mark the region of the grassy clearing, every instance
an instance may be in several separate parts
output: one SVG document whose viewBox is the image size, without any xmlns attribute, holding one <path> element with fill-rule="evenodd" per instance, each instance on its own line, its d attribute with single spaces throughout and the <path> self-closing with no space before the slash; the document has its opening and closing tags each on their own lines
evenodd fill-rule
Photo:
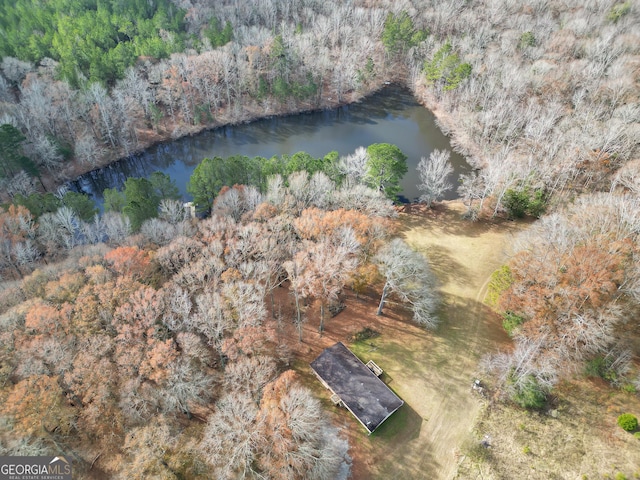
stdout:
<svg viewBox="0 0 640 480">
<path fill-rule="evenodd" d="M 357 450 L 352 456 L 365 458 L 366 474 L 355 471 L 354 478 L 377 478 L 430 479 L 451 478 L 456 471 L 463 442 L 467 439 L 482 404 L 471 392 L 471 383 L 475 375 L 477 361 L 481 355 L 508 340 L 500 325 L 500 320 L 478 300 L 487 279 L 504 258 L 500 255 L 506 239 L 521 225 L 513 222 L 471 224 L 460 220 L 460 206 L 452 204 L 448 208 L 419 215 L 401 215 L 401 230 L 410 244 L 428 257 L 438 279 L 443 302 L 440 311 L 442 324 L 435 333 L 416 327 L 399 307 L 388 308 L 382 317 L 368 316 L 372 328 L 382 335 L 349 344 L 353 351 L 365 362 L 371 359 L 384 369 L 383 380 L 405 401 L 405 405 L 373 434 L 356 440 Z"/>
<path fill-rule="evenodd" d="M 580 479 L 627 478 L 640 478 L 640 445 L 637 439 L 625 432 L 616 425 L 617 412 L 630 408 L 640 409 L 640 402 L 636 396 L 613 390 L 602 381 L 575 380 L 558 386 L 552 407 L 546 411 L 533 413 L 506 405 L 495 404 L 485 410 L 476 427 L 476 438 L 486 435 L 491 438 L 491 448 L 486 458 L 466 458 L 460 467 L 458 479 L 475 478 L 481 470 L 485 479 L 517 478 L 518 471 L 522 478 L 539 479 Z"/>
<path fill-rule="evenodd" d="M 618 474 L 640 479 L 640 441 L 616 425 L 617 416 L 625 411 L 640 415 L 640 403 L 635 395 L 611 389 L 602 383 L 587 381 L 563 385 L 558 390 L 552 411 L 533 413 L 500 404 L 489 404 L 470 390 L 477 373 L 477 364 L 482 355 L 510 346 L 510 339 L 502 328 L 501 321 L 483 302 L 490 275 L 505 262 L 509 242 L 527 223 L 505 221 L 471 223 L 461 220 L 462 204 L 450 203 L 436 210 L 400 216 L 401 231 L 409 243 L 427 256 L 438 278 L 442 300 L 441 315 L 442 323 L 436 332 L 428 332 L 414 325 L 405 311 L 396 306 L 390 306 L 381 317 L 375 316 L 379 292 L 371 292 L 367 298 L 349 300 L 347 309 L 329 322 L 323 338 L 314 333 L 315 322 L 308 323 L 304 344 L 299 347 L 305 358 L 296 368 L 301 371 L 321 350 L 337 341 L 347 344 L 362 361 L 374 360 L 384 371 L 383 379 L 406 403 L 370 437 L 345 409 L 334 407 L 323 388 L 310 374 L 304 376 L 305 382 L 314 389 L 337 425 L 341 426 L 350 443 L 353 462 L 352 479 L 520 479 L 577 479 L 614 478 Z M 380 336 L 353 342 L 354 335 L 367 327 L 379 332 Z M 484 439 L 491 447 L 481 446 Z"/>
</svg>

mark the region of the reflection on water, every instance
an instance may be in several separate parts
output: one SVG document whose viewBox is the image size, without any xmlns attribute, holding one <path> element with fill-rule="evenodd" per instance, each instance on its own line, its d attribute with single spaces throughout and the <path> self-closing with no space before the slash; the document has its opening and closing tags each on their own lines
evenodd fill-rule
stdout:
<svg viewBox="0 0 640 480">
<path fill-rule="evenodd" d="M 449 139 L 441 133 L 431 112 L 419 105 L 407 90 L 391 86 L 359 103 L 336 109 L 260 120 L 252 123 L 220 128 L 152 147 L 142 153 L 121 160 L 101 169 L 85 174 L 69 184 L 72 190 L 85 192 L 101 204 L 104 188 L 122 187 L 126 178 L 147 176 L 156 171 L 162 171 L 174 179 L 185 199 L 191 199 L 185 188 L 193 169 L 205 157 L 239 155 L 267 157 L 304 151 L 317 158 L 335 149 L 341 155 L 349 154 L 358 147 L 378 143 L 391 143 L 397 145 L 408 157 L 408 172 L 402 182 L 404 198 L 410 200 L 418 198 L 416 167 L 422 156 L 428 156 L 433 149 L 450 149 Z M 452 153 L 451 158 L 455 171 L 450 180 L 454 187 L 446 198 L 456 198 L 455 188 L 459 174 L 471 171 L 470 167 L 460 155 Z"/>
</svg>

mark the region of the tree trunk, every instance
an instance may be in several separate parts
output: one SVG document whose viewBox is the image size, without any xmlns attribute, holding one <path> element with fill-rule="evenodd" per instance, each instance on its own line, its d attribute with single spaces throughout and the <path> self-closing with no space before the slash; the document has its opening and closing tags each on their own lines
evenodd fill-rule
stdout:
<svg viewBox="0 0 640 480">
<path fill-rule="evenodd" d="M 302 338 L 301 319 L 301 315 L 299 301 L 299 296 L 296 290 L 294 288 L 294 294 L 296 309 L 296 324 L 298 329 L 299 335 L 299 341 L 302 342 Z"/>
<path fill-rule="evenodd" d="M 40 183 L 43 188 L 43 189 L 46 193 L 48 191 L 42 180 L 41 176 L 39 175 L 37 175 L 37 177 Z"/>
<path fill-rule="evenodd" d="M 272 318 L 276 319 L 275 308 L 275 302 L 274 298 L 273 287 L 270 291 L 270 295 L 272 312 Z"/>
<path fill-rule="evenodd" d="M 324 329 L 324 317 L 325 311 L 324 302 L 322 302 L 320 308 L 321 317 L 320 321 L 319 330 L 321 336 Z"/>
<path fill-rule="evenodd" d="M 222 350 L 222 343 L 220 338 L 218 338 L 215 343 L 214 347 L 218 356 L 220 360 L 221 365 L 224 370 L 225 365 L 226 367 L 226 362 L 224 354 Z"/>
<path fill-rule="evenodd" d="M 12 262 L 11 263 L 11 264 L 14 269 L 17 273 L 18 277 L 18 279 L 22 279 L 23 277 L 23 275 L 20 269 L 16 263 Z"/>
<path fill-rule="evenodd" d="M 378 309 L 376 315 L 381 315 L 385 302 L 386 297 L 388 293 L 389 286 L 387 282 L 384 287 Z"/>
</svg>

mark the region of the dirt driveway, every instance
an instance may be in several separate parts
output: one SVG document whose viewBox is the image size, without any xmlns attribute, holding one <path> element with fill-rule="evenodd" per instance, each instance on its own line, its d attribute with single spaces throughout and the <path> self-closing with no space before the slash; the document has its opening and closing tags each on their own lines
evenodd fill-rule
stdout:
<svg viewBox="0 0 640 480">
<path fill-rule="evenodd" d="M 461 445 L 469 436 L 482 405 L 471 390 L 479 358 L 486 353 L 508 344 L 509 340 L 500 324 L 500 320 L 482 302 L 490 274 L 504 262 L 508 245 L 514 235 L 527 225 L 506 221 L 498 221 L 471 223 L 460 218 L 465 207 L 458 202 L 438 206 L 437 211 L 423 211 L 414 206 L 410 213 L 400 215 L 401 233 L 413 247 L 427 256 L 440 283 L 439 288 L 442 295 L 441 325 L 435 333 L 425 331 L 400 317 L 399 309 L 390 308 L 376 328 L 382 333 L 380 337 L 352 346 L 363 359 L 372 359 L 384 368 L 389 385 L 406 401 L 406 407 L 372 436 L 358 442 L 355 449 L 364 451 L 367 465 L 360 466 L 355 452 L 354 477 L 380 478 L 425 479 L 449 479 L 455 477 Z"/>
<path fill-rule="evenodd" d="M 296 361 L 295 366 L 308 386 L 316 391 L 336 424 L 341 426 L 350 443 L 353 461 L 351 475 L 354 480 L 385 479 L 452 479 L 456 473 L 461 445 L 469 436 L 482 405 L 471 389 L 480 356 L 510 342 L 497 318 L 482 302 L 489 276 L 504 262 L 506 249 L 513 236 L 527 224 L 500 220 L 472 223 L 461 218 L 465 207 L 460 202 L 448 202 L 428 211 L 416 206 L 399 216 L 400 232 L 413 247 L 427 256 L 438 279 L 442 300 L 441 317 L 442 323 L 436 332 L 430 332 L 416 326 L 403 308 L 389 304 L 381 317 L 375 315 L 380 292 L 373 291 L 357 300 L 349 292 L 344 311 L 327 322 L 325 333 L 321 337 L 317 331 L 318 319 L 312 314 L 316 307 L 309 309 L 309 321 L 304 325 L 304 343 L 291 342 L 290 347 Z M 372 359 L 386 371 L 382 379 L 407 403 L 371 436 L 343 409 L 332 406 L 322 386 L 313 377 L 307 364 L 324 349 L 337 341 L 345 342 L 364 361 Z M 367 326 L 381 333 L 379 337 L 353 344 L 351 340 L 352 335 Z"/>
</svg>

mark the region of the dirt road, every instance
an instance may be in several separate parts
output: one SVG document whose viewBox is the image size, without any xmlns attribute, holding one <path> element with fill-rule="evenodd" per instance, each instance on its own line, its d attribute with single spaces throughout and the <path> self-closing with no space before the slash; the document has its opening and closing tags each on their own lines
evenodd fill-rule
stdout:
<svg viewBox="0 0 640 480">
<path fill-rule="evenodd" d="M 405 321 L 384 322 L 382 336 L 357 349 L 360 355 L 373 359 L 386 370 L 391 387 L 406 401 L 407 409 L 395 424 L 391 422 L 370 438 L 369 453 L 372 457 L 369 467 L 374 478 L 433 479 L 449 479 L 455 476 L 461 444 L 468 438 L 482 404 L 470 388 L 475 377 L 479 358 L 510 342 L 497 318 L 482 302 L 489 277 L 504 262 L 508 245 L 513 236 L 527 225 L 504 221 L 470 223 L 460 217 L 464 207 L 457 202 L 439 206 L 437 211 L 415 211 L 401 215 L 402 234 L 411 245 L 427 257 L 440 283 L 439 288 L 442 295 L 441 325 L 435 333 L 426 332 Z"/>
<path fill-rule="evenodd" d="M 346 299 L 347 308 L 336 317 L 328 320 L 323 336 L 317 333 L 318 319 L 312 316 L 304 326 L 304 343 L 292 342 L 291 348 L 299 362 L 298 369 L 308 384 L 326 404 L 326 410 L 348 438 L 353 459 L 352 478 L 356 480 L 383 479 L 451 479 L 456 473 L 461 445 L 469 436 L 482 404 L 471 390 L 481 356 L 509 343 L 499 320 L 482 302 L 488 280 L 492 272 L 504 263 L 506 249 L 513 236 L 526 225 L 508 221 L 470 222 L 462 219 L 464 207 L 459 201 L 438 205 L 435 210 L 424 211 L 415 206 L 411 212 L 400 214 L 400 234 L 416 249 L 426 256 L 439 281 L 439 290 L 442 296 L 441 325 L 435 333 L 416 326 L 405 308 L 391 304 L 386 307 L 382 317 L 375 314 L 380 292 L 372 291 L 362 299 Z M 356 354 L 365 362 L 372 359 L 386 371 L 383 378 L 406 404 L 371 436 L 343 409 L 334 407 L 322 387 L 309 372 L 308 363 L 324 349 L 337 341 L 348 343 Z M 355 344 L 351 343 L 352 335 L 367 326 L 381 333 L 379 337 Z"/>
</svg>

